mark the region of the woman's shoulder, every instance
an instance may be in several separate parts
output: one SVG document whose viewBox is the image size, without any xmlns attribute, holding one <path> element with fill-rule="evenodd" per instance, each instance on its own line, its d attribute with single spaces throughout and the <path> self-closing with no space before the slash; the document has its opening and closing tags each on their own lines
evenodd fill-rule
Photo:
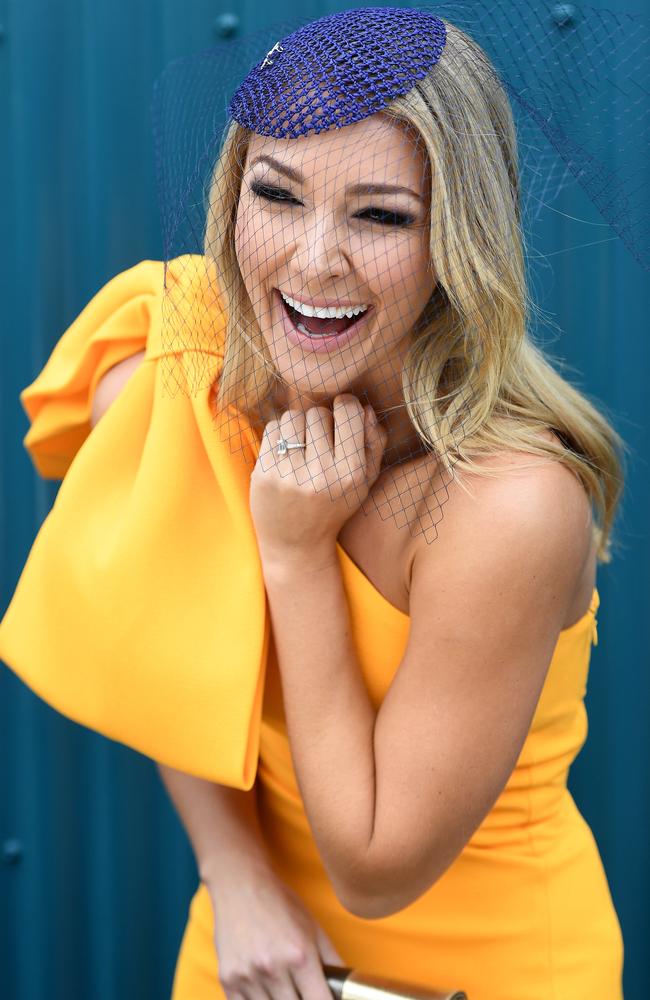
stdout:
<svg viewBox="0 0 650 1000">
<path fill-rule="evenodd" d="M 214 356 L 223 357 L 226 320 L 226 312 L 214 265 L 204 255 L 186 254 L 173 259 L 164 264 L 164 282 L 162 287 L 161 332 L 158 354 L 170 356 L 190 352 Z"/>
<path fill-rule="evenodd" d="M 444 506 L 445 514 L 457 509 L 467 513 L 467 506 L 483 501 L 502 505 L 508 497 L 516 504 L 518 491 L 529 492 L 529 500 L 536 494 L 542 502 L 545 493 L 553 496 L 557 487 L 572 497 L 573 503 L 585 511 L 591 509 L 588 496 L 583 483 L 573 468 L 559 454 L 545 453 L 506 446 L 486 453 L 472 455 L 466 464 L 452 460 L 447 468 L 433 452 L 403 463 L 392 474 L 400 489 L 419 496 L 420 507 L 415 516 L 421 520 L 432 505 Z M 556 432 L 548 427 L 535 432 L 540 444 L 552 444 L 563 450 L 562 442 Z"/>
<path fill-rule="evenodd" d="M 149 359 L 189 351 L 201 351 L 208 354 L 222 354 L 225 315 L 212 264 L 201 254 L 184 254 L 168 260 L 144 260 L 117 274 L 104 285 L 84 309 L 80 316 L 90 328 L 102 328 L 101 335 L 114 337 L 136 331 L 146 334 L 146 352 Z"/>
<path fill-rule="evenodd" d="M 521 566 L 527 566 L 531 574 L 546 572 L 547 578 L 555 577 L 559 591 L 566 595 L 566 618 L 570 623 L 580 615 L 573 612 L 589 601 L 594 586 L 595 568 L 595 545 L 591 503 L 585 487 L 573 468 L 556 456 L 505 448 L 475 460 L 476 471 L 444 471 L 437 462 L 426 479 L 428 486 L 420 504 L 419 521 L 434 525 L 432 537 L 421 536 L 413 556 L 443 583 L 459 559 L 477 567 L 475 572 L 488 572 L 491 565 L 494 575 L 520 572 Z M 551 429 L 539 431 L 540 441 L 562 444 Z M 415 467 L 407 474 L 422 479 Z"/>
<path fill-rule="evenodd" d="M 451 474 L 442 472 L 439 466 L 433 479 L 431 494 L 440 493 L 441 483 L 444 491 L 445 513 L 451 530 L 462 526 L 470 518 L 472 522 L 483 525 L 487 522 L 527 530 L 537 525 L 538 530 L 553 532 L 566 531 L 587 538 L 591 519 L 591 503 L 583 483 L 573 467 L 558 454 L 544 454 L 505 446 L 500 450 L 474 458 L 470 468 L 454 469 Z M 540 442 L 562 446 L 560 439 L 553 430 L 545 428 L 535 433 Z"/>
</svg>

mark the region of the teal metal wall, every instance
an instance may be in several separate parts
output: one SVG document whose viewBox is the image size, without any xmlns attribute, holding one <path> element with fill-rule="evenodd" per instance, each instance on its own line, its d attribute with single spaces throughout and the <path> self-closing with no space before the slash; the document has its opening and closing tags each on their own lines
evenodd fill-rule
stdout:
<svg viewBox="0 0 650 1000">
<path fill-rule="evenodd" d="M 58 488 L 38 479 L 20 442 L 27 427 L 17 392 L 35 377 L 62 331 L 105 280 L 141 259 L 161 256 L 149 112 L 152 81 L 170 59 L 208 46 L 235 20 L 237 34 L 298 13 L 316 17 L 351 4 L 247 3 L 229 7 L 197 0 L 0 0 L 0 415 L 1 611 L 6 607 L 35 535 Z M 8 1000 L 157 1000 L 168 996 L 174 963 L 196 874 L 188 844 L 150 761 L 64 719 L 42 703 L 0 664 L 0 998 Z M 648 279 L 573 185 L 533 233 L 535 294 L 563 330 L 548 347 L 569 365 L 568 376 L 604 407 L 633 450 L 618 533 L 620 551 L 612 566 L 600 568 L 599 646 L 594 650 L 587 699 L 591 734 L 571 773 L 570 787 L 599 844 L 625 937 L 625 1000 L 645 1000 L 650 993 L 648 946 L 650 923 L 650 865 L 648 858 L 650 755 L 646 724 L 650 699 L 650 547 L 647 528 L 650 505 Z M 614 0 L 598 7 L 628 9 Z M 649 13 L 647 0 L 634 10 Z"/>
</svg>

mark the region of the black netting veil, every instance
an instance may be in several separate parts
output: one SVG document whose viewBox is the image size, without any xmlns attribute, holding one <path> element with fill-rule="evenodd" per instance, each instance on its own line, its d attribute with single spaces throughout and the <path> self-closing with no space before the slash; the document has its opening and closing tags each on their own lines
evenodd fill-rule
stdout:
<svg viewBox="0 0 650 1000">
<path fill-rule="evenodd" d="M 645 156 L 648 126 L 648 30 L 644 18 L 581 6 L 500 0 L 397 8 L 360 8 L 311 22 L 296 19 L 217 46 L 169 66 L 156 83 L 153 110 L 166 274 L 162 333 L 169 392 L 212 392 L 216 428 L 235 452 L 258 445 L 265 425 L 276 419 L 279 445 L 268 458 L 292 475 L 304 475 L 306 446 L 329 462 L 332 452 L 314 439 L 316 424 L 287 420 L 287 410 L 330 405 L 336 395 L 349 392 L 374 409 L 387 436 L 378 483 L 367 504 L 431 542 L 435 537 L 452 477 L 492 450 L 516 426 L 531 433 L 543 426 L 542 410 L 527 404 L 522 372 L 527 371 L 527 334 L 535 308 L 527 287 L 527 232 L 570 181 L 579 183 L 606 223 L 644 269 L 650 268 Z M 318 488 L 334 488 L 330 470 L 323 467 Z M 302 447 L 283 449 L 282 439 Z"/>
</svg>

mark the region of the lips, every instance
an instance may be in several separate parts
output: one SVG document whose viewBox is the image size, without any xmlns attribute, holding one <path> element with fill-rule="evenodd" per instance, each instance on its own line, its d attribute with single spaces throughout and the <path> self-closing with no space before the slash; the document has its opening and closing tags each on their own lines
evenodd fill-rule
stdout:
<svg viewBox="0 0 650 1000">
<path fill-rule="evenodd" d="M 352 325 L 358 317 L 347 317 L 327 319 L 305 315 L 291 306 L 283 299 L 283 305 L 288 314 L 290 319 L 296 328 L 302 327 L 304 332 L 308 335 L 321 336 L 336 336 Z"/>
<path fill-rule="evenodd" d="M 320 353 L 333 351 L 337 350 L 356 336 L 362 329 L 367 317 L 373 311 L 371 306 L 360 316 L 350 319 L 322 320 L 316 317 L 306 317 L 291 307 L 285 302 L 277 289 L 273 290 L 280 305 L 285 332 L 290 342 L 306 350 Z M 334 333 L 330 335 L 317 332 L 319 326 L 322 331 L 323 326 L 336 329 Z M 299 328 L 298 324 L 304 328 L 305 332 Z"/>
</svg>

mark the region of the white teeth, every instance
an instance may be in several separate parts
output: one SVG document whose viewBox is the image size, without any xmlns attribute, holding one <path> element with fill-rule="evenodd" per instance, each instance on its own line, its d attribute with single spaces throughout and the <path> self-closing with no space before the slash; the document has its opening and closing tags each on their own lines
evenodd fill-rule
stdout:
<svg viewBox="0 0 650 1000">
<path fill-rule="evenodd" d="M 296 301 L 292 299 L 284 293 L 280 292 L 281 296 L 289 306 L 307 317 L 315 317 L 325 319 L 329 319 L 352 318 L 366 311 L 368 307 L 367 305 L 361 305 L 347 309 L 341 308 L 316 308 Z"/>
<path fill-rule="evenodd" d="M 324 337 L 331 336 L 326 334 L 317 334 L 310 332 L 301 322 L 297 322 L 296 326 L 299 331 L 313 339 L 316 339 Z"/>
</svg>

